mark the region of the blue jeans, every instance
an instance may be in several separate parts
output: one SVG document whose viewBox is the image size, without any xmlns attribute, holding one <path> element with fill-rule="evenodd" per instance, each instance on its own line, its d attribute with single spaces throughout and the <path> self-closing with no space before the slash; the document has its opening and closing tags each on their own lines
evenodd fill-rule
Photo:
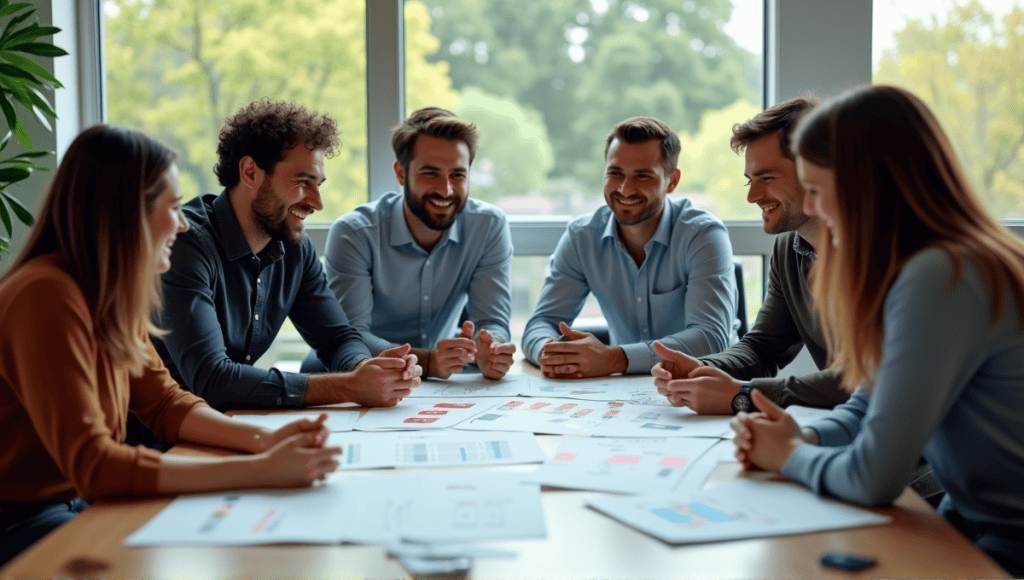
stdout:
<svg viewBox="0 0 1024 580">
<path fill-rule="evenodd" d="M 84 500 L 78 498 L 65 502 L 0 502 L 0 567 L 5 564 L 51 531 L 74 517 L 89 506 Z"/>
</svg>

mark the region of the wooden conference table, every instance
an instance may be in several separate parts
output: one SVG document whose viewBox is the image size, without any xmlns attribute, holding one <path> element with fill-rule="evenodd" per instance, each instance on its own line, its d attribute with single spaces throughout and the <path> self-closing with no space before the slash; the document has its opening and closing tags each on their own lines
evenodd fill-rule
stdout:
<svg viewBox="0 0 1024 580">
<path fill-rule="evenodd" d="M 673 547 L 585 507 L 585 501 L 601 493 L 545 489 L 542 498 L 547 527 L 547 539 L 491 542 L 486 545 L 518 552 L 515 559 L 477 559 L 472 568 L 470 578 L 606 578 L 613 579 L 786 577 L 791 578 L 1006 578 L 1006 573 L 956 531 L 913 491 L 904 491 L 893 507 L 875 510 L 892 517 L 892 523 L 880 526 L 790 536 Z M 125 548 L 123 540 L 169 504 L 171 497 L 97 502 L 75 519 L 55 531 L 0 570 L 0 578 L 41 577 L 89 578 L 134 577 L 159 578 L 288 578 L 301 577 L 389 579 L 410 577 L 397 561 L 388 559 L 382 546 L 340 545 L 277 545 L 250 547 L 191 547 Z M 836 550 L 876 556 L 878 565 L 859 573 L 836 571 L 819 565 L 820 553 Z M 736 462 L 724 461 L 717 465 L 706 485 L 713 486 L 745 475 Z M 549 457 L 562 439 L 557 436 L 538 436 L 539 443 Z M 211 453 L 203 449 L 182 445 L 171 453 Z M 512 371 L 538 373 L 528 362 Z M 366 471 L 342 476 L 366 476 Z"/>
</svg>

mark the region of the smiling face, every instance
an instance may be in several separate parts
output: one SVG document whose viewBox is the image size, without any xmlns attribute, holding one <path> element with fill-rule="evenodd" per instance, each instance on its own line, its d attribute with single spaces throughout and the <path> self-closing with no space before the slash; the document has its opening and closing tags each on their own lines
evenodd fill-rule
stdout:
<svg viewBox="0 0 1024 580">
<path fill-rule="evenodd" d="M 799 156 L 796 163 L 800 181 L 806 191 L 806 195 L 804 203 L 804 211 L 821 219 L 830 232 L 833 246 L 838 246 L 840 238 L 840 233 L 837 228 L 840 219 L 835 181 L 835 171 L 814 164 Z"/>
<path fill-rule="evenodd" d="M 772 133 L 750 143 L 745 149 L 745 176 L 748 180 L 748 188 L 747 201 L 758 205 L 762 210 L 763 230 L 769 234 L 777 234 L 790 231 L 796 231 L 802 234 L 805 239 L 811 239 L 809 235 L 813 218 L 804 212 L 804 192 L 798 180 L 795 162 L 783 155 L 780 146 L 780 134 Z"/>
<path fill-rule="evenodd" d="M 660 216 L 666 195 L 676 188 L 680 173 L 677 169 L 667 176 L 661 161 L 662 153 L 660 141 L 655 139 L 637 143 L 627 143 L 614 138 L 608 148 L 604 184 L 604 196 L 607 204 L 614 214 L 619 225 L 626 226 L 640 225 L 648 220 Z"/>
<path fill-rule="evenodd" d="M 179 185 L 178 170 L 177 165 L 171 165 L 164 177 L 167 186 L 157 197 L 153 203 L 153 207 L 148 216 L 148 224 L 153 245 L 152 251 L 155 257 L 155 266 L 157 273 L 167 272 L 170 268 L 171 249 L 177 234 L 187 231 L 189 227 L 187 220 L 181 210 L 181 202 L 182 198 Z"/>
<path fill-rule="evenodd" d="M 452 225 L 465 206 L 468 194 L 469 148 L 463 141 L 445 139 L 424 134 L 417 137 L 413 147 L 413 155 L 407 169 L 395 162 L 396 177 L 403 187 L 407 221 L 416 238 L 437 236 Z"/>
<path fill-rule="evenodd" d="M 272 239 L 298 243 L 303 239 L 304 221 L 309 215 L 323 208 L 319 187 L 325 180 L 323 150 L 311 150 L 301 144 L 287 151 L 281 161 L 274 166 L 272 173 L 264 173 L 262 182 L 251 205 L 251 213 L 254 224 L 261 232 Z"/>
</svg>

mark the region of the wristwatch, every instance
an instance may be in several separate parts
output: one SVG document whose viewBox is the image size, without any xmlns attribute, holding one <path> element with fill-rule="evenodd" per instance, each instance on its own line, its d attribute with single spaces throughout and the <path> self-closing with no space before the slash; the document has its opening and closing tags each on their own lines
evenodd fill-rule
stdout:
<svg viewBox="0 0 1024 580">
<path fill-rule="evenodd" d="M 753 409 L 753 405 L 750 394 L 751 386 L 751 382 L 746 381 L 741 383 L 740 390 L 733 398 L 731 402 L 731 406 L 734 413 L 745 412 L 749 411 Z"/>
</svg>

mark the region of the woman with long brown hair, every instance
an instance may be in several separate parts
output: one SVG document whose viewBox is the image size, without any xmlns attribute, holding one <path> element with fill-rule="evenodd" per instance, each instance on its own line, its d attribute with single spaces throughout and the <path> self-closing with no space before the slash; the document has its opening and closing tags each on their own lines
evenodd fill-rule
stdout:
<svg viewBox="0 0 1024 580">
<path fill-rule="evenodd" d="M 260 487 L 306 486 L 336 468 L 339 448 L 327 448 L 323 414 L 318 421 L 300 420 L 273 431 L 235 421 L 211 409 L 199 398 L 178 387 L 155 352 L 148 334 L 162 332 L 150 322 L 160 303 L 158 274 L 167 270 L 175 236 L 189 228 L 182 213 L 174 151 L 139 132 L 98 125 L 81 133 L 66 152 L 24 250 L 0 284 L 0 425 L 0 565 L 88 505 L 83 501 L 109 497 Z M 129 409 L 168 442 L 187 441 L 239 450 L 246 455 L 211 458 L 173 456 L 124 444 Z"/>
<path fill-rule="evenodd" d="M 834 361 L 853 397 L 826 418 L 802 432 L 788 415 L 757 392 L 753 399 L 761 412 L 734 418 L 738 458 L 746 466 L 778 471 L 820 493 L 867 505 L 889 504 L 902 492 L 920 456 L 924 456 L 947 492 L 938 510 L 1016 578 L 1024 573 L 1024 244 L 990 216 L 967 180 L 940 125 L 921 99 L 898 87 L 876 86 L 856 89 L 820 106 L 803 119 L 793 139 L 800 178 L 807 192 L 805 212 L 820 216 L 827 225 L 813 277 L 813 292 Z"/>
</svg>

